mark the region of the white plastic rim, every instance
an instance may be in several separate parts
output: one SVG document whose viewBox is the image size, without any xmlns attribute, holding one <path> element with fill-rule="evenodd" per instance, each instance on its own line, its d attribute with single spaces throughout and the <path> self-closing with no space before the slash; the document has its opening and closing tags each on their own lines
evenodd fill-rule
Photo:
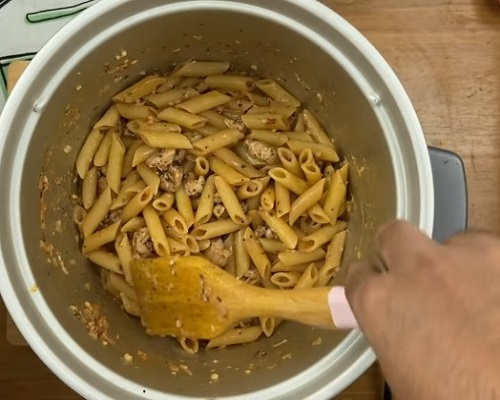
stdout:
<svg viewBox="0 0 500 400">
<path fill-rule="evenodd" d="M 380 78 L 396 101 L 403 116 L 416 157 L 419 161 L 418 183 L 421 197 L 419 227 L 431 236 L 434 217 L 434 197 L 431 166 L 423 133 L 415 112 L 407 95 L 395 74 L 379 53 L 355 28 L 321 3 L 309 0 L 279 0 L 298 6 L 343 34 L 366 58 L 378 73 Z M 291 379 L 259 391 L 225 398 L 243 400 L 259 398 L 266 399 L 284 399 L 305 394 L 312 399 L 327 399 L 338 394 L 362 374 L 375 361 L 375 356 L 369 346 L 339 377 L 329 380 L 327 374 L 329 365 L 349 351 L 349 347 L 365 339 L 359 331 L 353 331 L 339 346 L 317 363 Z M 0 245 L 0 291 L 12 317 L 31 347 L 49 368 L 74 390 L 86 398 L 93 399 L 111 399 L 116 397 L 95 388 L 92 383 L 84 380 L 69 367 L 56 351 L 48 346 L 29 318 L 27 310 L 22 308 L 13 286 L 6 267 L 11 260 L 7 261 Z M 38 54 L 21 78 L 6 105 L 0 117 L 0 167 L 6 163 L 6 143 L 12 122 L 15 117 L 22 99 L 38 77 L 37 71 L 50 62 L 51 55 L 65 42 L 76 35 L 96 17 L 111 11 L 116 5 L 135 0 L 101 0 L 61 29 Z M 271 19 L 308 38 L 337 60 L 348 71 L 368 98 L 373 93 L 369 83 L 343 54 L 339 53 L 329 42 L 314 32 L 313 28 L 302 25 L 285 16 L 257 6 L 229 1 L 215 1 L 202 2 L 188 1 L 165 4 L 155 10 L 164 14 L 195 9 L 221 9 L 242 12 L 264 19 Z M 162 393 L 151 389 L 141 396 L 144 386 L 128 380 L 108 369 L 84 351 L 60 325 L 41 295 L 34 294 L 33 306 L 57 335 L 68 352 L 78 359 L 91 371 L 98 371 L 98 375 L 132 398 L 165 399 L 187 399 L 188 397 Z M 21 270 L 26 287 L 31 287 L 35 281 L 30 269 L 22 241 L 20 208 L 15 206 L 20 204 L 20 180 L 11 176 L 5 187 L 9 194 L 11 235 L 17 264 Z M 400 195 L 397 204 L 397 215 L 403 218 L 406 214 L 406 189 L 410 183 L 405 181 L 402 165 L 403 161 L 397 140 L 388 142 Z M 32 132 L 28 129 L 20 135 L 12 170 L 22 171 Z M 92 47 L 90 43 L 67 62 L 66 68 L 70 69 L 81 60 Z M 389 118 L 382 107 L 373 106 L 382 125 L 390 127 Z M 108 28 L 104 34 L 112 35 L 124 27 L 117 25 Z M 50 88 L 46 88 L 42 98 L 50 98 Z M 313 389 L 306 390 L 312 382 L 322 383 Z M 148 10 L 134 17 L 145 18 Z M 53 86 L 57 86 L 57 76 L 55 76 Z M 397 135 L 392 130 L 388 135 Z"/>
</svg>

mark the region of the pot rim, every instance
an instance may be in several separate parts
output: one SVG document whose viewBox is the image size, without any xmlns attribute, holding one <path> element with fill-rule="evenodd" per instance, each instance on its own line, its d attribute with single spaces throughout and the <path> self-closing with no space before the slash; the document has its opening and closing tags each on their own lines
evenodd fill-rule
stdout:
<svg viewBox="0 0 500 400">
<path fill-rule="evenodd" d="M 108 392 L 96 388 L 73 370 L 60 356 L 60 351 L 49 346 L 44 337 L 36 328 L 28 314 L 35 312 L 42 316 L 53 332 L 57 332 L 63 345 L 90 370 L 99 369 L 99 376 L 113 383 L 127 394 L 141 397 L 143 386 L 128 380 L 105 367 L 85 352 L 71 337 L 58 322 L 40 293 L 31 294 L 28 289 L 35 283 L 22 242 L 20 199 L 20 181 L 6 171 L 22 171 L 31 132 L 27 130 L 20 135 L 17 145 L 18 155 L 7 154 L 7 134 L 0 135 L 0 176 L 7 185 L 7 195 L 3 196 L 8 202 L 1 205 L 7 217 L 8 239 L 0 234 L 0 292 L 12 317 L 31 347 L 49 368 L 69 386 L 86 398 L 111 398 Z M 349 39 L 356 48 L 363 53 L 397 103 L 410 137 L 412 148 L 419 161 L 418 178 L 420 201 L 419 227 L 431 236 L 434 216 L 434 198 L 431 167 L 424 136 L 416 114 L 406 93 L 395 74 L 375 48 L 350 24 L 330 9 L 319 2 L 308 0 L 280 0 L 284 3 L 290 3 L 320 19 Z M 359 330 L 350 333 L 346 339 L 320 361 L 298 375 L 265 389 L 241 395 L 224 397 L 228 399 L 273 398 L 278 399 L 304 395 L 310 398 L 328 398 L 340 392 L 365 371 L 375 361 L 375 355 Z M 51 62 L 50 57 L 62 44 L 75 35 L 94 18 L 107 12 L 120 3 L 130 2 L 134 0 L 101 0 L 63 27 L 41 50 L 24 73 L 10 97 L 0 117 L 0 132 L 8 132 L 19 110 L 23 98 L 39 77 L 38 71 Z M 224 0 L 203 1 L 190 0 L 165 4 L 161 7 L 170 13 L 174 10 L 207 9 L 221 9 L 251 13 L 265 19 L 279 18 L 281 25 L 287 17 L 266 9 L 264 4 L 259 7 L 242 1 Z M 329 363 L 345 354 L 347 348 L 356 345 L 364 348 L 344 372 L 335 379 L 324 379 Z M 300 33 L 314 38 L 318 45 L 325 46 L 329 43 L 307 26 L 295 22 L 295 30 L 302 29 Z M 395 168 L 396 180 L 406 188 L 406 183 L 398 169 L 403 161 L 396 156 L 398 149 L 395 145 L 390 148 Z M 24 288 L 15 288 L 12 278 L 13 272 L 8 270 L 7 265 L 18 265 L 25 284 Z M 30 297 L 30 310 L 25 309 L 18 298 L 20 290 L 25 290 L 22 295 Z M 148 388 L 147 398 L 164 398 L 165 394 Z M 397 216 L 405 216 L 405 206 L 398 195 Z M 172 399 L 196 398 L 169 394 Z M 321 384 L 319 388 L 310 388 L 314 383 Z"/>
</svg>

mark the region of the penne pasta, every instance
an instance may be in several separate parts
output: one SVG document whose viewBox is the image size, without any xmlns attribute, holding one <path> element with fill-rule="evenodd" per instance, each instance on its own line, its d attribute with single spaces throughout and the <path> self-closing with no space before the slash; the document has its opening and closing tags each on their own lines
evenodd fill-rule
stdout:
<svg viewBox="0 0 500 400">
<path fill-rule="evenodd" d="M 98 167 L 105 166 L 108 162 L 109 155 L 111 146 L 112 136 L 116 129 L 110 128 L 106 133 L 99 145 L 98 149 L 95 153 L 93 160 L 93 164 Z"/>
<path fill-rule="evenodd" d="M 264 280 L 269 280 L 270 274 L 271 264 L 263 248 L 250 227 L 248 227 L 244 230 L 243 239 L 246 250 L 254 264 L 260 276 Z"/>
<path fill-rule="evenodd" d="M 271 184 L 266 187 L 262 193 L 260 198 L 260 202 L 261 208 L 267 211 L 270 211 L 274 209 L 276 197 L 274 186 L 274 185 Z"/>
<path fill-rule="evenodd" d="M 269 175 L 274 181 L 279 183 L 295 194 L 300 195 L 308 190 L 308 185 L 306 181 L 296 176 L 287 170 L 280 167 L 276 167 L 269 170 Z"/>
<path fill-rule="evenodd" d="M 302 113 L 299 113 L 297 117 L 296 123 L 294 127 L 294 132 L 305 132 L 306 130 L 306 126 L 304 118 Z M 311 140 L 312 142 L 312 139 Z"/>
<path fill-rule="evenodd" d="M 272 267 L 271 270 L 272 273 L 281 272 L 297 272 L 302 273 L 306 270 L 310 263 L 306 263 L 291 265 L 284 264 L 284 263 L 278 260 Z"/>
<path fill-rule="evenodd" d="M 133 164 L 135 155 L 137 150 L 141 148 L 145 144 L 140 140 L 136 140 L 128 147 L 124 157 L 121 175 L 121 178 L 124 178 L 133 171 L 133 169 L 136 165 Z M 147 158 L 141 161 L 141 162 L 145 161 Z"/>
<path fill-rule="evenodd" d="M 288 106 L 285 104 L 280 102 L 272 101 L 269 105 L 259 106 L 255 105 L 248 110 L 246 114 L 262 114 L 269 113 L 280 114 L 288 118 L 289 118 L 298 110 L 294 107 Z"/>
<path fill-rule="evenodd" d="M 185 247 L 191 254 L 196 254 L 200 252 L 200 248 L 199 243 L 195 238 L 188 234 L 189 235 L 183 235 L 180 240 L 181 242 Z"/>
<path fill-rule="evenodd" d="M 321 260 L 325 258 L 325 253 L 322 249 L 318 249 L 311 252 L 305 252 L 289 250 L 290 251 L 283 252 L 278 255 L 279 260 L 284 264 L 289 265 L 295 265 L 309 263 L 316 261 Z"/>
<path fill-rule="evenodd" d="M 204 176 L 208 175 L 210 169 L 208 160 L 204 157 L 203 156 L 200 156 L 196 157 L 195 162 L 194 171 L 197 176 Z"/>
<path fill-rule="evenodd" d="M 206 347 L 206 349 L 225 347 L 225 346 L 248 343 L 256 341 L 262 333 L 262 330 L 260 326 L 253 326 L 246 328 L 239 328 L 230 330 L 221 335 L 214 338 L 209 341 Z"/>
<path fill-rule="evenodd" d="M 134 217 L 138 216 L 143 210 L 151 201 L 154 195 L 153 190 L 150 186 L 146 186 L 143 190 L 139 192 L 126 204 L 121 213 L 120 218 L 123 224 L 127 222 Z"/>
<path fill-rule="evenodd" d="M 97 187 L 98 175 L 97 168 L 93 167 L 87 172 L 83 180 L 82 187 L 82 203 L 83 207 L 87 210 L 91 208 L 94 204 L 97 194 Z"/>
<path fill-rule="evenodd" d="M 194 354 L 198 353 L 199 349 L 199 341 L 198 339 L 183 337 L 176 337 L 177 340 L 181 346 L 183 350 L 190 354 Z"/>
<path fill-rule="evenodd" d="M 267 130 L 252 130 L 248 137 L 273 146 L 278 147 L 285 145 L 288 140 L 288 136 L 285 134 Z"/>
<path fill-rule="evenodd" d="M 134 182 L 123 183 L 119 193 L 116 198 L 112 203 L 110 210 L 113 211 L 123 207 L 138 193 L 143 190 L 146 186 L 145 182 L 141 180 L 140 181 Z"/>
<path fill-rule="evenodd" d="M 227 129 L 227 127 L 225 123 L 225 119 L 226 119 L 223 115 L 215 111 L 211 110 L 207 110 L 207 111 L 202 112 L 199 114 L 207 119 L 207 124 L 219 129 L 219 130 L 223 130 Z"/>
<path fill-rule="evenodd" d="M 329 224 L 330 222 L 328 215 L 325 212 L 319 203 L 317 203 L 307 210 L 307 214 L 311 220 L 318 224 Z"/>
<path fill-rule="evenodd" d="M 175 199 L 175 196 L 171 193 L 163 193 L 163 194 L 156 198 L 152 203 L 153 208 L 159 212 L 160 213 L 162 213 L 166 211 L 171 208 L 174 203 Z"/>
<path fill-rule="evenodd" d="M 114 102 L 134 103 L 138 100 L 152 93 L 160 86 L 166 82 L 166 77 L 153 76 L 147 76 L 142 79 L 124 90 L 113 97 Z"/>
<path fill-rule="evenodd" d="M 215 134 L 204 138 L 197 141 L 193 143 L 193 148 L 197 151 L 198 155 L 206 155 L 215 151 L 215 150 L 234 145 L 244 137 L 243 133 L 235 129 L 226 129 Z"/>
<path fill-rule="evenodd" d="M 313 185 L 322 179 L 322 175 L 321 171 L 319 167 L 315 162 L 311 163 L 301 164 L 301 168 L 306 179 L 309 185 Z"/>
<path fill-rule="evenodd" d="M 336 234 L 329 245 L 324 265 L 320 268 L 319 273 L 318 285 L 327 285 L 330 281 L 333 278 L 340 268 L 341 261 L 344 248 L 347 236 L 347 231 L 343 231 Z"/>
<path fill-rule="evenodd" d="M 290 150 L 296 154 L 300 154 L 305 148 L 310 149 L 317 160 L 321 160 L 333 162 L 338 162 L 340 159 L 334 148 L 326 146 L 322 143 L 318 143 L 306 142 L 298 140 L 288 140 L 287 145 L 290 149 Z"/>
<path fill-rule="evenodd" d="M 297 140 L 301 141 L 312 142 L 313 141 L 310 135 L 306 132 L 299 131 L 296 131 L 292 132 L 287 132 L 283 133 L 288 137 L 288 140 Z"/>
<path fill-rule="evenodd" d="M 271 113 L 263 113 L 261 114 L 248 114 L 242 115 L 241 119 L 246 127 L 252 130 L 289 130 L 290 124 L 286 116 L 281 114 Z"/>
<path fill-rule="evenodd" d="M 244 183 L 238 187 L 237 194 L 238 199 L 245 200 L 257 196 L 263 192 L 264 186 L 262 182 L 258 180 L 251 180 Z"/>
<path fill-rule="evenodd" d="M 195 219 L 195 224 L 198 225 L 207 223 L 211 218 L 213 213 L 214 203 L 215 190 L 214 175 L 208 177 L 205 183 L 196 212 Z"/>
<path fill-rule="evenodd" d="M 154 108 L 140 104 L 115 103 L 117 109 L 121 117 L 131 120 L 141 119 L 145 120 L 154 118 L 157 116 L 157 112 Z"/>
<path fill-rule="evenodd" d="M 194 212 L 192 206 L 191 200 L 187 194 L 183 185 L 180 185 L 175 194 L 175 201 L 177 209 L 179 213 L 183 218 L 188 228 L 190 228 L 194 224 L 195 220 Z"/>
<path fill-rule="evenodd" d="M 106 288 L 112 292 L 117 294 L 122 293 L 128 298 L 137 303 L 137 297 L 133 286 L 128 283 L 125 279 L 122 273 L 109 273 L 109 274 L 105 283 Z"/>
<path fill-rule="evenodd" d="M 223 176 L 228 183 L 233 186 L 240 186 L 249 180 L 249 178 L 241 174 L 226 164 L 221 160 L 217 157 L 213 156 L 209 156 L 209 164 L 210 168 L 216 175 Z"/>
<path fill-rule="evenodd" d="M 314 287 L 318 283 L 319 277 L 319 272 L 318 268 L 315 263 L 311 263 L 302 274 L 296 283 L 293 289 L 308 289 Z"/>
<path fill-rule="evenodd" d="M 233 255 L 235 262 L 235 267 L 236 277 L 239 278 L 243 277 L 250 269 L 250 257 L 246 249 L 244 242 L 244 228 L 239 230 L 234 233 L 234 250 Z"/>
<path fill-rule="evenodd" d="M 210 239 L 228 234 L 236 231 L 240 229 L 241 225 L 235 223 L 230 219 L 220 219 L 216 221 L 198 225 L 192 230 L 191 234 L 195 239 L 200 240 Z"/>
<path fill-rule="evenodd" d="M 307 190 L 296 199 L 292 204 L 290 208 L 289 217 L 289 222 L 292 226 L 296 222 L 299 217 L 320 200 L 324 188 L 325 180 L 326 179 L 322 179 Z"/>
<path fill-rule="evenodd" d="M 171 256 L 189 256 L 190 254 L 188 250 L 184 244 L 177 240 L 167 236 L 167 240 L 170 251 Z"/>
<path fill-rule="evenodd" d="M 269 79 L 265 79 L 261 80 L 257 80 L 255 84 L 259 90 L 260 90 L 270 97 L 272 99 L 284 103 L 293 107 L 298 107 L 301 105 L 300 101 L 282 87 L 280 84 L 273 80 Z"/>
<path fill-rule="evenodd" d="M 165 232 L 162 225 L 158 214 L 154 208 L 150 205 L 147 205 L 142 212 L 143 217 L 152 240 L 155 251 L 158 256 L 170 256 L 170 250 Z"/>
<path fill-rule="evenodd" d="M 133 217 L 121 227 L 120 232 L 125 233 L 134 232 L 146 226 L 145 223 L 144 219 L 141 217 Z"/>
<path fill-rule="evenodd" d="M 123 274 L 119 258 L 114 254 L 110 252 L 103 250 L 96 250 L 91 252 L 90 252 L 85 255 L 90 261 L 99 266 L 117 274 Z"/>
<path fill-rule="evenodd" d="M 177 88 L 158 93 L 153 94 L 146 97 L 145 99 L 145 103 L 158 109 L 162 109 L 169 106 L 173 106 L 186 100 L 199 96 L 199 92 L 193 88 L 190 87 L 186 88 Z"/>
<path fill-rule="evenodd" d="M 285 245 L 289 249 L 295 249 L 297 245 L 298 241 L 298 236 L 294 231 L 289 224 L 282 219 L 266 211 L 261 211 L 261 216 L 264 221 L 279 238 Z"/>
<path fill-rule="evenodd" d="M 328 242 L 330 242 L 335 235 L 340 232 L 347 229 L 347 223 L 343 221 L 339 221 L 334 225 L 329 225 L 325 226 L 310 234 L 301 239 L 298 248 L 301 251 L 306 252 L 310 252 L 315 250 L 319 248 Z"/>
<path fill-rule="evenodd" d="M 301 275 L 299 272 L 278 272 L 271 275 L 270 281 L 275 285 L 280 288 L 285 289 L 289 289 L 294 287 L 300 279 Z"/>
<path fill-rule="evenodd" d="M 116 132 L 113 132 L 111 138 L 111 143 L 107 168 L 106 178 L 108 185 L 115 193 L 119 193 L 120 190 L 122 171 L 125 154 L 125 147 L 119 136 Z"/>
<path fill-rule="evenodd" d="M 335 224 L 340 212 L 340 208 L 346 197 L 346 185 L 343 181 L 341 176 L 340 171 L 337 170 L 334 175 L 331 185 L 327 193 L 323 207 L 324 211 L 328 215 L 331 224 Z"/>
<path fill-rule="evenodd" d="M 181 103 L 176 105 L 177 108 L 180 108 L 193 114 L 198 114 L 205 111 L 215 108 L 229 102 L 232 98 L 216 90 L 212 90 L 212 91 L 205 93 L 187 100 Z"/>
<path fill-rule="evenodd" d="M 170 123 L 162 121 L 140 120 L 131 120 L 126 125 L 128 130 L 138 135 L 140 130 L 145 130 L 150 132 L 171 133 L 169 132 L 178 133 L 182 131 L 181 127 L 177 124 Z"/>
<path fill-rule="evenodd" d="M 272 336 L 276 327 L 276 319 L 273 317 L 260 317 L 259 320 L 261 329 L 265 336 L 268 337 Z"/>
<path fill-rule="evenodd" d="M 285 169 L 297 177 L 302 178 L 304 175 L 299 162 L 295 155 L 289 148 L 279 147 L 277 151 L 279 159 Z"/>
<path fill-rule="evenodd" d="M 160 177 L 155 173 L 153 169 L 152 169 L 144 163 L 140 163 L 142 164 L 137 165 L 137 171 L 145 183 L 153 189 L 153 192 L 155 196 L 158 192 L 160 184 Z"/>
<path fill-rule="evenodd" d="M 115 127 L 118 123 L 120 119 L 120 115 L 117 109 L 115 104 L 112 104 L 105 113 L 94 125 L 92 129 L 101 131 L 102 130 L 107 130 Z"/>
<path fill-rule="evenodd" d="M 105 218 L 109 211 L 111 206 L 112 200 L 112 195 L 110 187 L 106 187 L 100 195 L 97 200 L 92 207 L 91 207 L 82 223 L 82 229 L 83 237 L 85 238 L 91 235 L 97 228 Z"/>
<path fill-rule="evenodd" d="M 88 171 L 98 149 L 105 135 L 100 131 L 95 129 L 90 132 L 85 141 L 77 157 L 76 164 L 76 170 L 80 178 L 84 179 Z"/>
<path fill-rule="evenodd" d="M 214 151 L 213 154 L 236 171 L 245 176 L 249 178 L 255 178 L 264 177 L 264 174 L 258 170 L 249 163 L 241 158 L 237 155 L 230 149 L 226 148 L 221 148 Z"/>
<path fill-rule="evenodd" d="M 271 254 L 277 255 L 281 252 L 285 251 L 289 248 L 282 242 L 283 241 L 264 238 L 259 238 L 260 243 L 265 252 Z"/>
<path fill-rule="evenodd" d="M 117 237 L 115 241 L 115 250 L 120 262 L 124 275 L 126 281 L 131 285 L 133 285 L 131 273 L 130 268 L 130 264 L 132 260 L 133 256 L 133 252 L 131 244 L 126 233 L 120 233 Z"/>
<path fill-rule="evenodd" d="M 248 77 L 235 75 L 211 75 L 206 78 L 205 82 L 208 88 L 215 89 L 230 91 L 239 91 L 244 92 L 252 90 L 254 87 L 254 80 Z"/>
<path fill-rule="evenodd" d="M 310 133 L 316 143 L 321 144 L 334 149 L 334 145 L 332 139 L 328 136 L 312 113 L 306 108 L 302 113 L 302 117 L 303 117 L 306 130 Z"/>
<path fill-rule="evenodd" d="M 309 148 L 305 148 L 299 153 L 298 160 L 300 164 L 303 164 L 314 163 L 315 161 L 315 159 L 311 149 Z"/>
<path fill-rule="evenodd" d="M 184 218 L 177 210 L 171 208 L 163 213 L 162 212 L 162 217 L 165 221 L 172 229 L 177 235 L 182 236 L 188 234 L 188 225 Z"/>
<path fill-rule="evenodd" d="M 188 129 L 197 129 L 202 127 L 206 124 L 207 120 L 206 118 L 175 108 L 169 107 L 160 112 L 157 116 L 159 119 L 179 125 Z"/>
<path fill-rule="evenodd" d="M 183 64 L 178 68 L 174 71 L 173 75 L 177 76 L 186 77 L 203 77 L 211 75 L 218 75 L 222 74 L 228 70 L 230 65 L 228 62 L 202 61 L 190 61 Z"/>
<path fill-rule="evenodd" d="M 290 203 L 290 195 L 289 191 L 286 187 L 279 183 L 275 181 L 274 188 L 275 186 L 276 206 L 276 214 L 280 218 L 289 213 L 291 204 Z"/>
<path fill-rule="evenodd" d="M 141 315 L 140 308 L 137 302 L 128 297 L 124 294 L 123 293 L 119 293 L 120 300 L 122 301 L 122 304 L 125 311 L 129 314 L 138 317 L 142 316 Z"/>
<path fill-rule="evenodd" d="M 345 183 L 343 184 L 347 184 L 348 178 L 349 165 L 348 162 L 345 162 L 339 170 L 342 180 Z"/>
<path fill-rule="evenodd" d="M 157 149 L 149 146 L 145 144 L 143 144 L 137 148 L 134 153 L 132 161 L 132 166 L 133 168 L 146 161 L 147 159 L 158 151 Z"/>
<path fill-rule="evenodd" d="M 229 184 L 227 183 L 225 179 L 220 176 L 215 176 L 214 181 L 215 186 L 220 197 L 232 221 L 240 225 L 245 225 L 249 223 L 249 222 L 246 216 L 236 195 Z"/>
<path fill-rule="evenodd" d="M 118 235 L 121 224 L 119 221 L 113 224 L 106 227 L 87 236 L 84 240 L 82 248 L 83 253 L 87 254 L 94 251 L 98 249 L 106 244 L 114 241 Z"/>
<path fill-rule="evenodd" d="M 139 129 L 139 135 L 146 144 L 152 148 L 158 148 L 165 149 L 163 148 L 178 149 L 191 149 L 194 147 L 189 140 L 185 135 L 178 133 L 170 132 L 166 133 L 160 132 L 154 132 L 143 129 Z"/>
</svg>

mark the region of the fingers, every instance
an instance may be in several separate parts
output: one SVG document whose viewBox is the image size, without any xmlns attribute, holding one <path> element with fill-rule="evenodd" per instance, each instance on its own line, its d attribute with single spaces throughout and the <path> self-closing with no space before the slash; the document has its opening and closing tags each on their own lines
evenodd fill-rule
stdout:
<svg viewBox="0 0 500 400">
<path fill-rule="evenodd" d="M 416 227 L 409 223 L 404 221 L 394 221 L 385 225 L 379 230 L 375 239 L 378 247 L 379 256 L 388 270 L 389 271 L 394 271 L 402 268 L 416 266 L 420 261 L 419 255 L 425 254 L 435 249 L 438 245 L 429 238 Z"/>
<path fill-rule="evenodd" d="M 361 323 L 364 321 L 364 316 L 370 314 L 372 307 L 376 307 L 373 301 L 374 298 L 372 293 L 379 290 L 384 285 L 383 281 L 385 274 L 381 272 L 379 268 L 374 264 L 368 261 L 360 261 L 349 265 L 346 280 L 346 296 L 356 316 Z"/>
</svg>

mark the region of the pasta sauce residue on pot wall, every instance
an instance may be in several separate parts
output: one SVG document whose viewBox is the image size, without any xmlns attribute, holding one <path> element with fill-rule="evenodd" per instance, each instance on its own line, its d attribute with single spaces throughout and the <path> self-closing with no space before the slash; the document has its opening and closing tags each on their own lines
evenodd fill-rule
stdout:
<svg viewBox="0 0 500 400">
<path fill-rule="evenodd" d="M 232 72 L 228 62 L 187 61 L 165 76 L 148 76 L 113 97 L 113 104 L 94 125 L 81 149 L 76 162 L 76 170 L 81 183 L 73 216 L 83 241 L 82 251 L 89 260 L 100 267 L 104 287 L 118 297 L 129 314 L 141 317 L 130 273 L 131 259 L 175 255 L 200 254 L 246 283 L 284 290 L 326 285 L 339 269 L 347 233 L 347 186 L 348 164 L 340 160 L 333 141 L 308 109 L 301 107 L 301 102 L 275 81 Z M 282 321 L 273 318 L 263 317 L 258 319 L 242 321 L 231 330 L 205 344 L 207 349 L 255 341 L 263 334 L 269 337 Z M 187 352 L 198 352 L 200 341 L 179 336 L 178 341 Z"/>
</svg>

